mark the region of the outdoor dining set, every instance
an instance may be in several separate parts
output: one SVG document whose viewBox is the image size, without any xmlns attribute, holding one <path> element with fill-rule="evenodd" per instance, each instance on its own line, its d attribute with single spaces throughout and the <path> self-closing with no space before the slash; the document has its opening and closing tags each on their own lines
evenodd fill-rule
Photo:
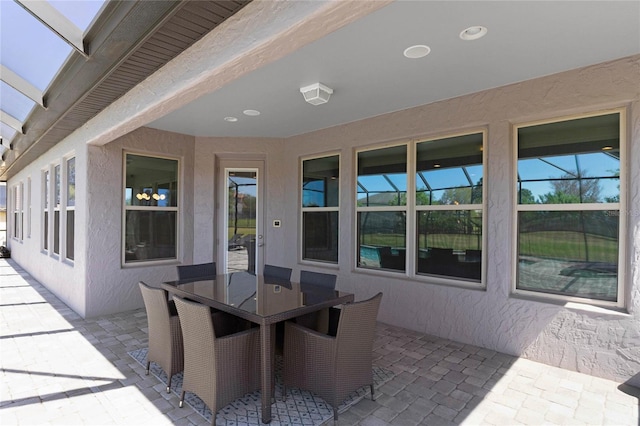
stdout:
<svg viewBox="0 0 640 426">
<path fill-rule="evenodd" d="M 295 388 L 313 392 L 332 407 L 334 420 L 338 419 L 338 406 L 353 391 L 369 386 L 373 400 L 372 351 L 377 315 L 383 293 L 355 303 L 353 294 L 336 290 L 336 275 L 301 270 L 299 281 L 291 281 L 292 269 L 266 264 L 261 275 L 245 271 L 217 275 L 215 263 L 202 264 L 177 266 L 178 280 L 162 283 L 160 287 L 153 287 L 143 282 L 139 282 L 148 318 L 148 349 L 146 367 L 148 375 L 151 362 L 158 364 L 168 376 L 167 392 L 170 392 L 172 376 L 183 371 L 181 408 L 187 391 L 196 394 L 211 410 L 214 425 L 218 410 L 249 393 L 259 390 L 261 401 L 261 421 L 268 424 L 272 418 L 272 403 L 275 396 L 275 357 L 282 356 L 282 370 L 283 398 L 287 399 L 287 391 Z"/>
</svg>

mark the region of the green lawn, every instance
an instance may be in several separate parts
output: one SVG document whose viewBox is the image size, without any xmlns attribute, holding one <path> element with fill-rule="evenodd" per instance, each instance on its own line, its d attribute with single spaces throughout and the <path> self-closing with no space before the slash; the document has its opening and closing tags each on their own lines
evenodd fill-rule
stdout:
<svg viewBox="0 0 640 426">
<path fill-rule="evenodd" d="M 520 255 L 529 256 L 570 260 L 578 261 L 601 262 L 616 263 L 618 259 L 618 247 L 617 240 L 589 234 L 586 235 L 586 247 L 585 244 L 585 234 L 567 231 L 543 231 L 520 234 L 519 243 Z"/>
</svg>

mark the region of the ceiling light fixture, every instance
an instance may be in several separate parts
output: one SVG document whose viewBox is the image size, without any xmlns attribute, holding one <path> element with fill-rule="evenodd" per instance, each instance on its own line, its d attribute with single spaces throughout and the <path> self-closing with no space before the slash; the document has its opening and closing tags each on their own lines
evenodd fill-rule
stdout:
<svg viewBox="0 0 640 426">
<path fill-rule="evenodd" d="M 614 148 L 611 146 L 605 146 L 601 149 L 604 151 L 612 150 Z"/>
<path fill-rule="evenodd" d="M 480 26 L 472 26 L 462 31 L 459 36 L 463 40 L 467 41 L 476 40 L 486 35 L 488 31 L 486 27 Z"/>
<path fill-rule="evenodd" d="M 238 120 L 238 118 L 230 116 L 226 117 L 223 119 L 228 122 L 237 122 Z"/>
<path fill-rule="evenodd" d="M 429 46 L 423 45 L 414 45 L 405 49 L 403 53 L 405 57 L 412 59 L 416 59 L 424 57 L 429 54 L 431 50 Z"/>
<path fill-rule="evenodd" d="M 244 110 L 243 113 L 244 114 L 248 116 L 258 116 L 261 114 L 260 111 L 251 109 L 246 109 L 248 110 Z"/>
<path fill-rule="evenodd" d="M 300 91 L 303 95 L 305 101 L 313 105 L 318 105 L 326 103 L 329 99 L 334 90 L 326 86 L 321 83 L 314 83 L 314 84 L 300 88 Z"/>
</svg>

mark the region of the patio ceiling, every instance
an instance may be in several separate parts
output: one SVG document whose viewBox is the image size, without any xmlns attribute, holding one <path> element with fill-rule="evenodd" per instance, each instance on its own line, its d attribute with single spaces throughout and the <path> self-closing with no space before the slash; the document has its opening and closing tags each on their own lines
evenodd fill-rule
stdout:
<svg viewBox="0 0 640 426">
<path fill-rule="evenodd" d="M 640 53 L 640 3 L 600 1 L 547 2 L 529 1 L 510 2 L 494 1 L 396 1 L 334 31 L 329 32 L 278 60 L 270 62 L 185 105 L 166 106 L 161 118 L 153 117 L 145 126 L 197 136 L 230 137 L 288 137 L 530 79 Z M 6 179 L 87 122 L 106 107 L 217 26 L 226 17 L 219 14 L 224 10 L 230 16 L 246 5 L 248 1 L 162 1 L 116 2 L 107 0 L 94 21 L 83 33 L 82 42 L 72 41 L 73 35 L 66 36 L 72 52 L 49 86 L 42 90 L 42 105 L 36 104 L 25 119 L 2 113 L 2 119 L 22 131 L 16 133 L 0 167 L 0 181 Z M 327 104 L 315 106 L 305 103 L 299 88 L 319 81 L 335 90 Z M 488 27 L 488 35 L 476 41 L 462 41 L 459 36 L 461 31 L 476 24 Z M 415 44 L 429 45 L 432 53 L 421 59 L 408 59 L 403 56 L 404 49 Z M 16 39 L 2 26 L 2 77 L 10 79 L 4 59 L 4 44 Z M 239 31 L 236 37 L 250 39 L 257 35 Z M 244 115 L 245 110 L 260 110 L 260 116 Z M 247 5 L 248 10 L 260 10 L 258 3 Z M 239 119 L 234 122 L 224 121 L 230 115 Z M 256 12 L 256 19 L 268 19 Z M 68 1 L 50 1 L 54 5 Z"/>
</svg>

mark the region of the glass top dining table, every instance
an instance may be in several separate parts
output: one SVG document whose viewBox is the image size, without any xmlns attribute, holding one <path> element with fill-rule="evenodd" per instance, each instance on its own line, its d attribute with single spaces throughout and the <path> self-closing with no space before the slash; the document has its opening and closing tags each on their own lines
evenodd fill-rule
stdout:
<svg viewBox="0 0 640 426">
<path fill-rule="evenodd" d="M 271 419 L 271 405 L 274 392 L 275 327 L 276 323 L 330 307 L 354 301 L 354 294 L 323 287 L 257 275 L 244 271 L 209 277 L 163 283 L 161 287 L 173 295 L 199 302 L 211 307 L 250 321 L 260 326 L 261 356 L 261 415 L 263 423 L 269 423 Z"/>
</svg>

